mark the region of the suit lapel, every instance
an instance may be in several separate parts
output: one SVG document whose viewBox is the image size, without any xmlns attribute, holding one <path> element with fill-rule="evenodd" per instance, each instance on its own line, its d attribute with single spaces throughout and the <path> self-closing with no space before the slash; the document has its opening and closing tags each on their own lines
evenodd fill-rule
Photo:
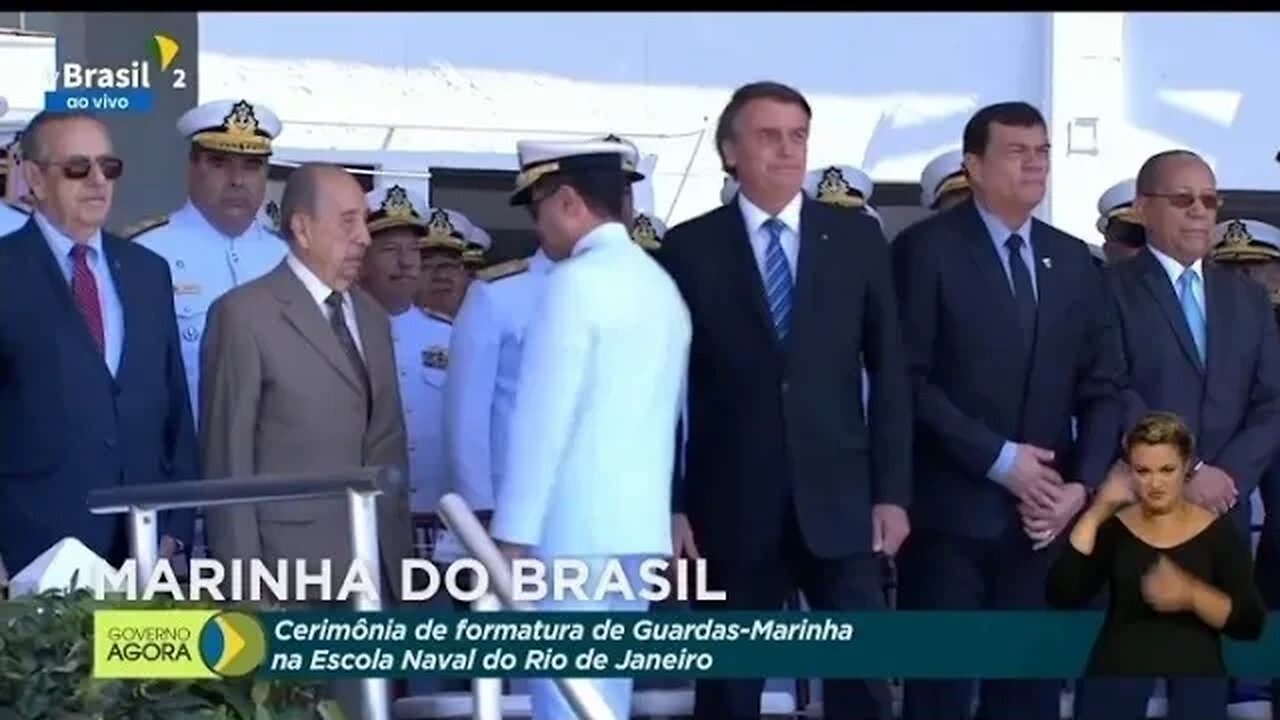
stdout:
<svg viewBox="0 0 1280 720">
<path fill-rule="evenodd" d="M 717 235 L 724 247 L 719 255 L 725 259 L 727 273 L 737 287 L 739 294 L 751 309 L 759 327 L 776 347 L 777 341 L 768 307 L 763 282 L 755 257 L 747 228 L 738 204 L 735 202 L 720 208 L 722 229 Z"/>
<path fill-rule="evenodd" d="M 70 284 L 61 266 L 36 222 L 33 218 L 25 227 L 23 234 L 12 241 L 22 243 L 36 271 L 48 285 L 57 307 L 55 312 L 60 314 L 63 322 L 68 323 L 73 328 L 72 333 L 83 350 L 101 358 L 102 354 L 90 334 L 87 324 L 72 298 Z M 104 373 L 111 376 L 104 360 L 101 364 Z"/>
<path fill-rule="evenodd" d="M 123 379 L 130 365 L 130 337 L 136 337 L 145 316 L 146 298 L 140 294 L 141 283 L 135 282 L 133 276 L 135 269 L 132 264 L 125 260 L 122 245 L 125 241 L 117 239 L 104 233 L 103 240 L 105 270 L 111 274 L 121 304 L 124 330 L 121 347 L 121 355 L 117 372 L 117 378 Z"/>
<path fill-rule="evenodd" d="M 288 266 L 287 260 L 281 262 L 270 274 L 273 292 L 281 303 L 283 316 L 299 333 L 344 379 L 357 394 L 364 395 L 363 381 L 356 375 L 356 370 L 341 347 L 333 330 L 303 283 Z"/>
<path fill-rule="evenodd" d="M 814 316 L 819 305 L 820 293 L 821 268 L 828 263 L 829 235 L 818 214 L 814 212 L 813 201 L 805 198 L 802 205 L 800 226 L 801 234 L 798 244 L 796 278 L 793 293 L 791 328 L 787 343 L 788 348 L 797 346 L 794 340 L 798 331 L 804 331 L 810 318 Z M 772 321 L 770 317 L 770 329 L 772 332 Z"/>
<path fill-rule="evenodd" d="M 1043 333 L 1052 332 L 1054 320 L 1061 312 L 1063 299 L 1067 294 L 1059 278 L 1064 260 L 1058 257 L 1050 248 L 1050 242 L 1046 239 L 1047 227 L 1033 218 L 1030 239 L 1034 256 L 1034 267 L 1030 270 L 1035 273 L 1036 283 L 1037 310 L 1035 354 L 1039 355 L 1041 347 L 1046 347 L 1050 344 L 1040 342 Z"/>
<path fill-rule="evenodd" d="M 1143 281 L 1148 290 L 1153 296 L 1174 333 L 1184 353 L 1195 368 L 1203 374 L 1204 369 L 1172 284 L 1158 259 L 1145 249 L 1141 254 L 1139 262 L 1143 263 Z"/>
<path fill-rule="evenodd" d="M 1001 258 L 998 254 L 992 238 L 973 201 L 969 200 L 955 211 L 963 223 L 962 240 L 966 245 L 975 270 L 979 286 L 986 289 L 987 295 L 995 301 L 991 321 L 998 323 L 1009 336 L 1008 341 L 1012 347 L 1020 347 L 1023 342 L 1011 286 Z"/>
<path fill-rule="evenodd" d="M 371 400 L 379 395 L 380 381 L 384 379 L 382 374 L 374 371 L 378 368 L 384 367 L 388 359 L 394 366 L 394 349 L 385 342 L 387 338 L 383 334 L 371 332 L 372 328 L 381 326 L 376 314 L 383 312 L 373 299 L 358 288 L 353 287 L 350 293 L 355 312 L 361 347 L 363 348 L 365 367 L 369 377 Z"/>
<path fill-rule="evenodd" d="M 1233 297 L 1227 285 L 1228 279 L 1223 270 L 1205 260 L 1202 264 L 1205 280 L 1206 328 L 1206 377 L 1212 377 L 1211 371 L 1223 364 L 1222 359 L 1228 350 L 1229 326 L 1236 314 L 1232 302 Z"/>
</svg>

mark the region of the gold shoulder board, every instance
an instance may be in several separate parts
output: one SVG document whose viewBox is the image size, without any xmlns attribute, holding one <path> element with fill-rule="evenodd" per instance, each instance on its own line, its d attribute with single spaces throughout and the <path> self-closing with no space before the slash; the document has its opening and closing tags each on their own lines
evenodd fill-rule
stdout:
<svg viewBox="0 0 1280 720">
<path fill-rule="evenodd" d="M 487 282 L 491 282 L 522 273 L 528 270 L 530 266 L 530 261 L 526 258 L 521 258 L 500 263 L 489 267 L 477 272 L 476 277 Z"/>
<path fill-rule="evenodd" d="M 139 235 L 156 228 L 164 226 L 170 222 L 170 217 L 166 215 L 143 220 L 123 230 L 122 237 L 127 240 L 132 240 Z"/>
</svg>

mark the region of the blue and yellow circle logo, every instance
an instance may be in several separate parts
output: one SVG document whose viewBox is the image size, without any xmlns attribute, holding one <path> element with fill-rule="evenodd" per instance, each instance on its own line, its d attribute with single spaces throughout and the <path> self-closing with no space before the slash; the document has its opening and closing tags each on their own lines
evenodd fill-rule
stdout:
<svg viewBox="0 0 1280 720">
<path fill-rule="evenodd" d="M 205 624 L 198 639 L 201 658 L 210 670 L 224 677 L 240 677 L 252 672 L 264 661 L 266 649 L 265 631 L 257 618 L 241 612 L 227 611 L 212 617 Z"/>
</svg>

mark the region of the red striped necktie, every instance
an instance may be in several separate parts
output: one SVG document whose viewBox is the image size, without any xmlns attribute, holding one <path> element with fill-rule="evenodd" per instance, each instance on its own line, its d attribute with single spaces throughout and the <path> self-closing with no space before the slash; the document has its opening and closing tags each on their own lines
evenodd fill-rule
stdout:
<svg viewBox="0 0 1280 720">
<path fill-rule="evenodd" d="M 76 305 L 83 317 L 90 333 L 100 352 L 104 350 L 104 329 L 98 289 L 96 279 L 88 265 L 87 258 L 89 247 L 82 244 L 77 244 L 72 248 L 73 269 L 71 283 L 71 292 Z"/>
</svg>

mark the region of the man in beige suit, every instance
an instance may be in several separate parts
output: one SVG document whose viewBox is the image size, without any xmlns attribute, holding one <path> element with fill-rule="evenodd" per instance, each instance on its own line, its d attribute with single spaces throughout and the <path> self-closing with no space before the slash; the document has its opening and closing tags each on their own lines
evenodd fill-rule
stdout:
<svg viewBox="0 0 1280 720">
<path fill-rule="evenodd" d="M 201 351 L 199 428 L 204 472 L 210 478 L 282 473 L 330 472 L 384 465 L 407 468 L 406 438 L 388 317 L 371 296 L 354 285 L 370 238 L 365 222 L 366 198 L 354 178 L 337 166 L 310 164 L 298 168 L 288 179 L 281 203 L 281 231 L 290 246 L 286 259 L 264 276 L 229 291 L 212 305 Z M 209 545 L 214 558 L 261 558 L 272 567 L 277 559 L 305 558 L 314 573 L 320 559 L 332 559 L 335 593 L 352 558 L 346 500 L 338 499 L 270 503 L 222 508 L 209 513 Z M 378 498 L 383 585 L 399 599 L 399 562 L 412 554 L 407 491 Z"/>
</svg>

